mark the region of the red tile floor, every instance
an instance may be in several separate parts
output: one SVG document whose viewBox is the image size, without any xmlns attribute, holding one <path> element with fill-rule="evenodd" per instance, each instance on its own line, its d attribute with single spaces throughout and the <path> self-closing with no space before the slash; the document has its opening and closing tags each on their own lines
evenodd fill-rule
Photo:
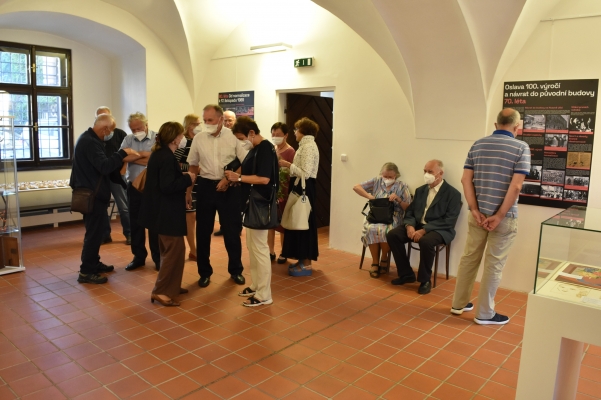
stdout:
<svg viewBox="0 0 601 400">
<path fill-rule="evenodd" d="M 311 399 L 514 399 L 525 314 L 526 294 L 499 289 L 497 311 L 512 316 L 510 324 L 500 327 L 474 325 L 472 311 L 456 317 L 448 312 L 455 282 L 439 278 L 439 285 L 427 296 L 417 296 L 415 284 L 398 287 L 390 285 L 391 276 L 372 279 L 366 270 L 358 270 L 359 256 L 328 249 L 328 229 L 320 231 L 320 257 L 312 277 L 289 278 L 286 267 L 274 264 L 272 282 L 274 305 L 251 309 L 243 307 L 236 293 L 242 288 L 232 283 L 225 268 L 227 259 L 222 238 L 213 238 L 212 264 L 217 270 L 208 289 L 198 288 L 195 264 L 187 261 L 183 286 L 190 289 L 179 308 L 166 308 L 148 301 L 156 276 L 153 263 L 130 273 L 123 268 L 132 258 L 117 223 L 113 222 L 113 243 L 101 247 L 102 261 L 117 266 L 106 285 L 77 284 L 76 280 L 83 234 L 82 223 L 24 231 L 23 250 L 27 272 L 0 276 L 0 399 L 104 399 L 127 398 L 150 399 Z M 589 347 L 583 361 L 578 399 L 601 398 L 601 349 Z M 243 262 L 248 266 L 248 257 L 245 249 Z"/>
</svg>

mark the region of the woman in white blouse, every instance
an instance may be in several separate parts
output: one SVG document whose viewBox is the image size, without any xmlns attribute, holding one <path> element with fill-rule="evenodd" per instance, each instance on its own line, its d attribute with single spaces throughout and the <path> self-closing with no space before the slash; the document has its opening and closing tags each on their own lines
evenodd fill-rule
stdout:
<svg viewBox="0 0 601 400">
<path fill-rule="evenodd" d="M 279 161 L 280 167 L 286 167 L 290 169 L 290 190 L 302 195 L 302 189 L 300 179 L 298 185 L 293 185 L 297 177 L 304 176 L 306 183 L 306 194 L 312 207 L 309 217 L 309 229 L 304 231 L 296 230 L 285 230 L 282 257 L 287 258 L 298 259 L 297 263 L 289 265 L 289 276 L 308 276 L 312 274 L 311 264 L 312 260 L 317 260 L 318 252 L 317 226 L 314 211 L 316 195 L 316 179 L 319 163 L 319 152 L 315 140 L 315 136 L 319 130 L 318 124 L 308 118 L 302 118 L 295 123 L 294 133 L 299 146 L 292 163 L 284 160 Z"/>
</svg>

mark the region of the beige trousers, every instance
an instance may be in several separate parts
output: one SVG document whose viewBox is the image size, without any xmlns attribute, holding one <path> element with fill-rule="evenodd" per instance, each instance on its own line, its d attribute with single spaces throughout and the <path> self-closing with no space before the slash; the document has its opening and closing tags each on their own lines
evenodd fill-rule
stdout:
<svg viewBox="0 0 601 400">
<path fill-rule="evenodd" d="M 271 266 L 271 262 L 269 254 L 269 249 L 267 241 L 268 234 L 268 230 L 258 230 L 246 228 L 246 242 L 249 253 L 250 263 L 250 270 L 252 282 L 250 289 L 256 292 L 255 297 L 260 300 L 264 301 L 272 299 L 270 286 L 272 273 Z"/>
<path fill-rule="evenodd" d="M 495 302 L 494 298 L 502 277 L 502 272 L 512 244 L 517 233 L 517 219 L 505 217 L 492 233 L 479 226 L 470 212 L 468 216 L 468 234 L 463 255 L 460 262 L 452 305 L 453 308 L 460 309 L 466 306 L 470 299 L 474 284 L 483 255 L 484 259 L 483 274 L 481 280 L 475 317 L 481 319 L 491 319 L 494 315 Z"/>
</svg>

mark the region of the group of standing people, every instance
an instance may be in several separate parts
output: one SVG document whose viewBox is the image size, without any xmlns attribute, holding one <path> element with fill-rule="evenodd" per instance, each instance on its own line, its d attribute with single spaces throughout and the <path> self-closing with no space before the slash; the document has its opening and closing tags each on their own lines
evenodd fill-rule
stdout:
<svg viewBox="0 0 601 400">
<path fill-rule="evenodd" d="M 98 253 L 105 234 L 108 218 L 106 212 L 111 193 L 109 181 L 126 188 L 129 215 L 130 235 L 125 238 L 131 245 L 134 258 L 125 269 L 131 271 L 144 266 L 147 255 L 144 230 L 148 228 L 150 253 L 159 274 L 150 299 L 167 306 L 179 306 L 176 296 L 188 291 L 181 287 L 185 257 L 184 235 L 189 245 L 188 259 L 196 261 L 200 287 L 208 287 L 213 270 L 210 260 L 210 247 L 216 213 L 219 214 L 220 228 L 228 255 L 228 271 L 235 284 L 244 285 L 241 242 L 242 218 L 251 188 L 265 197 L 277 193 L 280 182 L 280 167 L 284 176 L 290 176 L 291 184 L 284 178 L 278 208 L 283 211 L 289 191 L 302 192 L 300 185 L 293 182 L 298 177 L 305 177 L 306 193 L 311 204 L 315 204 L 315 182 L 319 161 L 319 154 L 314 138 L 320 127 L 306 117 L 296 122 L 294 132 L 300 147 L 297 152 L 287 143 L 288 127 L 282 123 L 275 123 L 271 130 L 275 146 L 263 137 L 255 121 L 250 118 L 225 115 L 221 106 L 210 104 L 203 109 L 202 119 L 196 114 L 186 115 L 183 124 L 168 122 L 162 125 L 158 133 L 149 130 L 145 116 L 140 113 L 132 114 L 128 121 L 132 134 L 124 136 L 119 149 L 110 154 L 104 143 L 113 138 L 117 126 L 107 107 L 99 108 L 94 126 L 81 136 L 75 147 L 71 184 L 73 188 L 96 189 L 94 212 L 84 215 L 86 230 L 78 281 L 82 283 L 104 283 L 108 279 L 100 273 L 113 271 L 115 267 L 102 264 Z M 246 228 L 246 241 L 249 252 L 252 283 L 238 294 L 248 298 L 242 305 L 257 306 L 273 303 L 270 290 L 271 262 L 275 260 L 275 230 Z M 312 211 L 309 216 L 309 229 L 304 231 L 285 231 L 278 225 L 282 240 L 282 251 L 277 261 L 282 265 L 290 258 L 299 260 L 288 267 L 291 276 L 311 275 L 311 261 L 318 258 L 316 219 Z M 145 183 L 141 193 L 133 183 L 145 171 Z M 230 129 L 226 125 L 226 116 L 234 122 Z M 127 162 L 124 180 L 119 172 Z"/>
</svg>

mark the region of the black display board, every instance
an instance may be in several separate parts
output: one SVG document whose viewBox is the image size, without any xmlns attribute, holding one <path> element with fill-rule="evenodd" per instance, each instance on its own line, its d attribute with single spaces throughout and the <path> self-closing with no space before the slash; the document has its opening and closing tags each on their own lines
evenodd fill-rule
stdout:
<svg viewBox="0 0 601 400">
<path fill-rule="evenodd" d="M 520 112 L 522 121 L 517 138 L 526 142 L 530 147 L 532 159 L 530 174 L 526 177 L 518 203 L 559 208 L 567 208 L 573 205 L 586 205 L 588 201 L 597 103 L 598 79 L 586 80 L 560 80 L 509 82 L 504 83 L 504 108 L 512 108 Z"/>
<path fill-rule="evenodd" d="M 218 104 L 226 111 L 233 111 L 236 115 L 236 117 L 243 116 L 247 116 L 254 119 L 254 91 L 240 91 L 236 92 L 220 92 L 218 95 Z"/>
</svg>

